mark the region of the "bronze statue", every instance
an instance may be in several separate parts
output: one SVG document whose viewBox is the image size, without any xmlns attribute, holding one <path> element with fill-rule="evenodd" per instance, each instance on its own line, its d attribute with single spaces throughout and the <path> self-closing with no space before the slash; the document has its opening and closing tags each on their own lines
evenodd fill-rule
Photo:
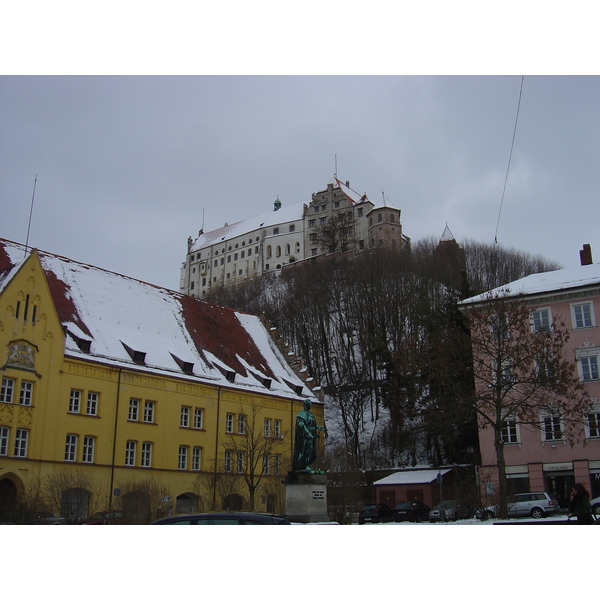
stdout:
<svg viewBox="0 0 600 600">
<path fill-rule="evenodd" d="M 315 415 L 310 411 L 312 404 L 308 398 L 304 402 L 304 408 L 297 413 L 294 439 L 293 472 L 321 473 L 310 468 L 310 465 L 315 462 L 317 455 L 317 450 L 318 430 L 324 431 L 324 427 L 317 425 Z"/>
</svg>

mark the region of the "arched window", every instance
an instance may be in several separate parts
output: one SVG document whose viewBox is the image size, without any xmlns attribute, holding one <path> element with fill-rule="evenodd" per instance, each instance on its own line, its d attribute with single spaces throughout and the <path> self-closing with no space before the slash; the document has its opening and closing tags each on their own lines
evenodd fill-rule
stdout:
<svg viewBox="0 0 600 600">
<path fill-rule="evenodd" d="M 270 259 L 272 256 L 272 249 L 270 245 L 268 245 L 267 248 L 267 259 Z"/>
<path fill-rule="evenodd" d="M 286 244 L 285 253 L 287 255 L 291 254 L 290 253 L 290 245 L 288 244 Z"/>
<path fill-rule="evenodd" d="M 280 257 L 281 255 L 281 248 L 278 244 L 276 251 L 276 257 Z"/>
<path fill-rule="evenodd" d="M 184 493 L 176 497 L 176 513 L 181 514 L 194 513 L 198 511 L 198 496 L 194 494 L 190 493 Z"/>
</svg>

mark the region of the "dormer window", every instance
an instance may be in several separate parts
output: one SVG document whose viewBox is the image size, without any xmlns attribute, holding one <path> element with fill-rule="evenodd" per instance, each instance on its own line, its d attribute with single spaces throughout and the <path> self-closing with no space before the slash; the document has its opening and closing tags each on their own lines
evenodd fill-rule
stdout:
<svg viewBox="0 0 600 600">
<path fill-rule="evenodd" d="M 87 340 L 79 337 L 74 334 L 67 328 L 65 328 L 66 332 L 76 344 L 81 352 L 89 354 L 91 350 L 91 340 Z"/>
<path fill-rule="evenodd" d="M 135 350 L 127 345 L 121 341 L 122 344 L 126 350 L 133 362 L 137 364 L 145 364 L 146 353 L 141 351 Z"/>
<path fill-rule="evenodd" d="M 182 371 L 186 374 L 193 375 L 193 373 L 194 363 L 184 361 L 175 355 L 171 353 L 170 353 L 172 357 Z"/>
</svg>

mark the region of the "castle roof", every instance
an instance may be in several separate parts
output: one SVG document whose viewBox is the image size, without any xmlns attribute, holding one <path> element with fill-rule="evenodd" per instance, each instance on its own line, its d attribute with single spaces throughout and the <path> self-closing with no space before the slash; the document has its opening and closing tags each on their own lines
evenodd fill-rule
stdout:
<svg viewBox="0 0 600 600">
<path fill-rule="evenodd" d="M 245 219 L 199 235 L 190 248 L 190 252 L 201 250 L 203 248 L 257 231 L 265 227 L 275 226 L 279 224 L 291 223 L 302 219 L 304 206 L 304 202 L 300 202 L 287 206 L 283 206 L 277 211 L 273 210 Z"/>
</svg>

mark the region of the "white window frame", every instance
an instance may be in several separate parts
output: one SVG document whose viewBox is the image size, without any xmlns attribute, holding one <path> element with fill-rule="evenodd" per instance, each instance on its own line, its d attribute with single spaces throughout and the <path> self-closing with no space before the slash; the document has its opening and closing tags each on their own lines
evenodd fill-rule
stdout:
<svg viewBox="0 0 600 600">
<path fill-rule="evenodd" d="M 505 445 L 516 445 L 520 444 L 520 430 L 519 425 L 515 418 L 509 417 L 503 421 L 501 434 L 502 440 Z"/>
<path fill-rule="evenodd" d="M 64 462 L 75 462 L 77 457 L 77 448 L 78 436 L 75 434 L 66 434 L 65 455 Z"/>
<path fill-rule="evenodd" d="M 565 439 L 564 424 L 562 418 L 559 414 L 548 412 L 543 412 L 541 416 L 541 433 L 542 443 L 548 443 L 552 444 L 561 443 L 565 443 Z M 556 436 L 556 427 L 558 424 L 559 436 Z M 548 436 L 549 430 L 548 425 L 550 425 L 551 437 Z M 546 422 L 550 420 L 550 423 Z"/>
<path fill-rule="evenodd" d="M 245 459 L 244 452 L 240 451 L 236 451 L 236 472 L 240 474 L 245 472 L 244 471 L 244 465 Z"/>
<path fill-rule="evenodd" d="M 543 332 L 547 332 L 551 331 L 552 327 L 552 312 L 550 307 L 539 307 L 532 311 L 531 311 L 530 315 L 532 330 L 534 333 Z M 538 315 L 545 315 L 545 318 L 542 316 L 541 319 L 535 317 Z M 544 322 L 547 320 L 547 323 Z"/>
<path fill-rule="evenodd" d="M 281 437 L 281 420 L 275 418 L 274 423 L 273 435 L 276 439 Z"/>
<path fill-rule="evenodd" d="M 191 471 L 201 471 L 202 447 L 196 446 L 192 448 L 192 452 Z"/>
<path fill-rule="evenodd" d="M 137 442 L 133 440 L 127 440 L 126 443 L 125 462 L 125 466 L 135 466 L 136 458 Z"/>
<path fill-rule="evenodd" d="M 190 407 L 188 406 L 182 406 L 181 408 L 180 419 L 180 427 L 188 428 L 189 427 L 190 417 Z"/>
<path fill-rule="evenodd" d="M 24 380 L 21 381 L 19 398 L 19 404 L 25 406 L 32 406 L 33 390 L 33 382 Z"/>
<path fill-rule="evenodd" d="M 185 445 L 180 445 L 178 455 L 178 470 L 187 470 L 188 454 L 189 447 Z"/>
<path fill-rule="evenodd" d="M 98 412 L 99 394 L 96 392 L 88 392 L 87 401 L 86 413 L 90 416 L 97 416 Z"/>
<path fill-rule="evenodd" d="M 0 402 L 7 403 L 12 403 L 14 395 L 14 388 L 15 380 L 7 377 L 3 377 L 2 382 L 0 394 Z"/>
<path fill-rule="evenodd" d="M 82 462 L 87 463 L 94 463 L 95 445 L 95 437 L 91 436 L 84 436 L 83 441 Z"/>
<path fill-rule="evenodd" d="M 27 458 L 28 441 L 29 435 L 29 430 L 25 429 L 17 429 L 15 437 L 14 456 L 18 458 Z"/>
<path fill-rule="evenodd" d="M 147 441 L 142 443 L 141 450 L 141 460 L 140 467 L 150 468 L 152 464 L 152 449 L 153 443 Z"/>
<path fill-rule="evenodd" d="M 579 357 L 579 368 L 581 381 L 588 382 L 598 381 L 600 378 L 600 366 L 598 356 L 599 355 L 590 354 Z"/>
<path fill-rule="evenodd" d="M 225 428 L 225 433 L 233 433 L 233 425 L 234 417 L 233 413 L 227 413 L 226 415 Z"/>
<path fill-rule="evenodd" d="M 75 414 L 79 414 L 81 410 L 81 390 L 71 389 L 70 393 L 69 404 L 69 412 Z"/>
<path fill-rule="evenodd" d="M 271 419 L 269 418 L 265 418 L 264 421 L 264 437 L 266 438 L 270 438 L 271 436 Z"/>
<path fill-rule="evenodd" d="M 203 412 L 204 412 L 202 408 L 195 408 L 194 411 L 194 422 L 193 427 L 196 429 L 202 429 L 203 427 Z"/>
<path fill-rule="evenodd" d="M 279 475 L 280 473 L 280 455 L 278 454 L 274 454 L 273 457 L 273 474 L 275 475 Z"/>
<path fill-rule="evenodd" d="M 264 476 L 265 475 L 269 475 L 270 469 L 270 455 L 268 454 L 264 454 L 263 456 L 262 467 Z"/>
<path fill-rule="evenodd" d="M 583 302 L 571 303 L 572 329 L 582 329 L 594 327 L 596 326 L 594 307 L 593 301 L 587 301 Z M 578 309 L 583 309 L 583 307 L 589 307 L 589 323 L 584 322 L 580 325 L 578 325 L 578 313 L 577 315 Z M 579 316 L 585 321 L 584 315 L 580 314 Z"/>
<path fill-rule="evenodd" d="M 8 448 L 10 432 L 10 427 L 0 426 L 0 456 L 8 456 Z"/>
<path fill-rule="evenodd" d="M 139 421 L 139 408 L 140 400 L 136 398 L 130 398 L 129 406 L 128 419 L 130 421 Z"/>
<path fill-rule="evenodd" d="M 238 415 L 237 428 L 237 433 L 240 435 L 245 435 L 246 433 L 246 423 L 245 416 L 244 414 L 240 414 Z"/>
<path fill-rule="evenodd" d="M 600 403 L 595 402 L 592 406 L 591 409 L 586 416 L 586 435 L 588 439 L 600 439 Z"/>
<path fill-rule="evenodd" d="M 228 473 L 232 472 L 232 451 L 230 450 L 225 450 L 224 457 L 224 472 Z"/>
<path fill-rule="evenodd" d="M 146 400 L 144 404 L 144 421 L 142 422 L 149 423 L 154 423 L 155 405 L 155 401 Z"/>
</svg>

